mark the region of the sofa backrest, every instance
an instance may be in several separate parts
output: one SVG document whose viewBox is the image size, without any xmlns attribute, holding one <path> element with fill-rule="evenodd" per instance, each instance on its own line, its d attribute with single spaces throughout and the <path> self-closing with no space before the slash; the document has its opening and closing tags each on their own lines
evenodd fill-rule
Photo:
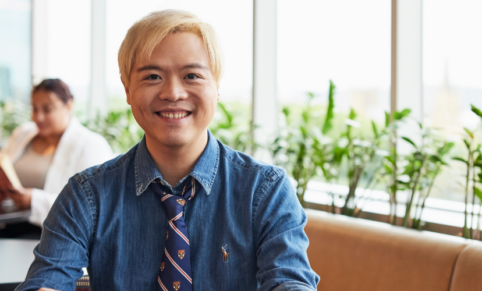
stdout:
<svg viewBox="0 0 482 291">
<path fill-rule="evenodd" d="M 482 246 L 478 244 L 471 244 L 466 247 L 461 253 L 458 258 L 454 269 L 450 291 L 469 291 L 482 290 Z"/>
<path fill-rule="evenodd" d="M 467 289 L 467 284 L 476 284 L 462 277 L 477 265 L 480 271 L 482 264 L 482 252 L 479 246 L 475 248 L 466 248 L 469 242 L 460 238 L 394 227 L 383 223 L 351 218 L 339 215 L 335 215 L 315 210 L 306 210 L 308 221 L 305 230 L 310 240 L 308 251 L 311 266 L 321 277 L 317 290 L 330 291 L 408 291 L 461 291 L 482 290 L 482 285 L 474 289 Z M 451 280 L 454 270 L 459 279 Z M 480 284 L 482 279 L 476 280 Z"/>
</svg>

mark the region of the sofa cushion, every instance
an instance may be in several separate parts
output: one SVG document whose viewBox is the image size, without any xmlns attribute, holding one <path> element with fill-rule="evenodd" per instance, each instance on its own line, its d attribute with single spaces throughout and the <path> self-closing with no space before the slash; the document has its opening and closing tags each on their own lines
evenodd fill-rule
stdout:
<svg viewBox="0 0 482 291">
<path fill-rule="evenodd" d="M 466 245 L 463 240 L 447 236 L 395 227 L 383 223 L 351 218 L 313 210 L 306 210 L 308 217 L 308 222 L 305 230 L 310 240 L 308 254 L 312 268 L 319 274 L 321 278 L 318 290 L 329 291 L 389 291 L 445 291 L 449 290 L 451 276 L 458 256 Z"/>
<path fill-rule="evenodd" d="M 479 244 L 471 244 L 464 249 L 461 253 L 456 263 L 451 286 L 450 291 L 475 291 L 482 290 L 482 246 Z"/>
</svg>

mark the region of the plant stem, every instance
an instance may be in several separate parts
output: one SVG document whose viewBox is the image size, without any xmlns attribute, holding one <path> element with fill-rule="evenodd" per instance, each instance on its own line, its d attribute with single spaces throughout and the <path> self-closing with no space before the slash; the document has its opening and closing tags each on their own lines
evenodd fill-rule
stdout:
<svg viewBox="0 0 482 291">
<path fill-rule="evenodd" d="M 405 215 L 403 221 L 403 225 L 404 227 L 408 227 L 409 221 L 410 219 L 411 209 L 415 195 L 418 184 L 424 164 L 426 159 L 426 155 L 424 155 L 419 169 L 416 174 L 416 178 L 413 185 L 409 203 L 407 204 L 406 209 Z"/>
<path fill-rule="evenodd" d="M 346 198 L 345 203 L 345 204 L 342 209 L 342 213 L 343 215 L 352 216 L 353 214 L 354 209 L 356 205 L 353 205 L 353 207 L 349 205 L 353 200 L 354 203 L 356 189 L 360 178 L 362 173 L 363 173 L 363 166 L 357 166 L 359 167 L 355 167 L 352 178 L 350 182 L 349 188 L 349 192 Z"/>
<path fill-rule="evenodd" d="M 473 239 L 473 233 L 474 229 L 473 227 L 474 211 L 475 202 L 476 192 L 476 172 L 475 174 L 476 168 L 474 167 L 472 167 L 472 184 L 473 182 L 472 189 L 473 190 L 472 197 L 472 203 L 471 214 L 470 225 L 470 229 L 469 236 L 470 234 L 470 239 Z"/>
<path fill-rule="evenodd" d="M 479 209 L 477 217 L 477 236 L 474 238 L 480 240 L 480 224 L 481 212 L 482 204 L 482 200 L 478 199 L 480 200 L 479 205 Z"/>
<path fill-rule="evenodd" d="M 471 161 L 471 156 L 470 147 L 469 149 L 469 154 L 467 162 L 466 180 L 465 195 L 465 204 L 464 219 L 464 223 L 463 232 L 462 234 L 464 238 L 469 238 L 468 229 L 468 221 L 467 223 L 468 215 L 468 206 L 469 192 L 469 188 Z"/>
<path fill-rule="evenodd" d="M 436 178 L 441 168 L 441 165 L 439 164 L 431 181 L 429 187 L 427 191 L 427 193 L 423 199 L 422 204 L 420 208 L 420 214 L 419 212 L 418 222 L 419 226 L 418 229 L 421 229 L 421 219 L 422 215 L 425 205 L 426 200 L 429 196 L 430 194 Z"/>
</svg>

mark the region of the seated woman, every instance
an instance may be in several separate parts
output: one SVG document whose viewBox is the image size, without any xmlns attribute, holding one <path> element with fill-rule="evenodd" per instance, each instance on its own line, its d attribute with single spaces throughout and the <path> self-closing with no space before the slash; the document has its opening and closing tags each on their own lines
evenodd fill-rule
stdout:
<svg viewBox="0 0 482 291">
<path fill-rule="evenodd" d="M 24 189 L 10 189 L 5 195 L 13 200 L 17 207 L 23 209 L 31 209 L 29 222 L 34 225 L 41 226 L 58 194 L 74 174 L 94 165 L 102 163 L 113 157 L 112 151 L 106 140 L 100 135 L 85 128 L 72 114 L 73 98 L 67 85 L 59 79 L 46 79 L 33 88 L 31 103 L 32 107 L 32 121 L 20 126 L 13 132 L 1 154 L 6 154 L 10 157 L 22 185 Z M 6 227 L 15 232 L 21 231 L 22 225 L 10 225 Z M 32 226 L 24 225 L 22 227 L 32 230 Z M 40 233 L 39 227 L 36 232 Z"/>
</svg>

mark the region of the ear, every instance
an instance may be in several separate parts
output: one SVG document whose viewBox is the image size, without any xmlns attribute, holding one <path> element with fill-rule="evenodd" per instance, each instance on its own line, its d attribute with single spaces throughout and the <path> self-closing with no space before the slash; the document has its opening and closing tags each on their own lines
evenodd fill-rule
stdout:
<svg viewBox="0 0 482 291">
<path fill-rule="evenodd" d="M 121 81 L 124 87 L 126 95 L 126 100 L 129 105 L 131 105 L 130 95 L 128 86 L 125 83 L 122 77 L 121 76 Z"/>
<path fill-rule="evenodd" d="M 68 110 L 71 111 L 72 111 L 73 105 L 74 104 L 73 99 L 69 99 L 65 105 L 66 105 Z"/>
</svg>

